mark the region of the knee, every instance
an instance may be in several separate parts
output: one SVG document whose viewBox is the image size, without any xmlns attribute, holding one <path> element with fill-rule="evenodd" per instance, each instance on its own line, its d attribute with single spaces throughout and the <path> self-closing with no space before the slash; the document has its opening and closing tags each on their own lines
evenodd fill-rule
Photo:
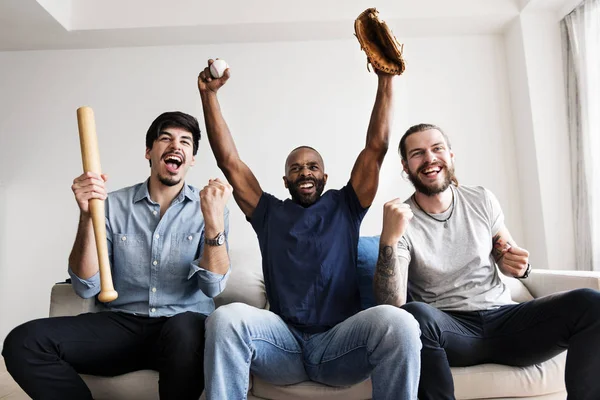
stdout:
<svg viewBox="0 0 600 400">
<path fill-rule="evenodd" d="M 369 317 L 370 319 L 369 324 L 376 326 L 386 341 L 394 342 L 395 345 L 400 345 L 403 347 L 415 347 L 420 349 L 420 328 L 416 319 L 408 312 L 398 307 L 387 305 L 381 305 L 370 309 Z"/>
<path fill-rule="evenodd" d="M 574 297 L 575 306 L 580 309 L 585 310 L 596 320 L 600 320 L 600 291 L 592 289 L 586 288 L 571 291 L 570 296 Z"/>
<path fill-rule="evenodd" d="M 245 316 L 247 316 L 253 307 L 243 303 L 231 303 L 217 308 L 208 318 L 206 322 L 206 335 L 207 339 L 212 338 L 212 340 L 225 337 L 224 333 L 229 332 L 239 332 L 244 328 L 245 320 Z"/>
<path fill-rule="evenodd" d="M 7 367 L 10 371 L 10 367 L 20 360 L 25 358 L 26 354 L 30 352 L 38 341 L 38 336 L 39 332 L 36 328 L 34 320 L 23 324 L 13 329 L 4 340 L 2 355 L 4 359 Z"/>
<path fill-rule="evenodd" d="M 438 338 L 440 334 L 437 319 L 438 321 L 437 315 L 440 311 L 434 307 L 422 302 L 409 302 L 402 306 L 402 308 L 412 315 L 416 320 L 420 326 L 421 334 L 429 338 Z"/>
</svg>

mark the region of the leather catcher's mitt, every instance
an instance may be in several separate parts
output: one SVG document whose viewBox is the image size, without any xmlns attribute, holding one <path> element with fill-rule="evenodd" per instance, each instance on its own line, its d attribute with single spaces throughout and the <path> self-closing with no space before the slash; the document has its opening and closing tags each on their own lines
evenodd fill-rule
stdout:
<svg viewBox="0 0 600 400">
<path fill-rule="evenodd" d="M 405 69 L 405 63 L 403 57 L 403 45 L 398 42 L 393 33 L 384 21 L 379 19 L 378 12 L 375 8 L 368 8 L 358 16 L 355 22 L 355 35 L 367 56 L 367 68 L 370 72 L 369 63 L 375 68 L 388 74 L 401 75 Z"/>
</svg>

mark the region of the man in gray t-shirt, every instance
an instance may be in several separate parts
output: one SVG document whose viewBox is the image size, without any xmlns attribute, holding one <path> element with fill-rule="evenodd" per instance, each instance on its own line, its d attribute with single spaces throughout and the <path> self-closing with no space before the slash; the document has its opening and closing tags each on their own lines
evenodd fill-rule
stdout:
<svg viewBox="0 0 600 400">
<path fill-rule="evenodd" d="M 545 361 L 568 348 L 569 354 L 566 369 L 566 386 L 570 399 L 600 399 L 600 382 L 596 377 L 600 362 L 600 292 L 589 289 L 574 290 L 519 304 L 512 302 L 508 288 L 500 281 L 499 273 L 525 280 L 530 272 L 529 253 L 515 243 L 504 223 L 504 216 L 496 197 L 486 188 L 459 186 L 454 173 L 454 157 L 447 136 L 435 125 L 421 124 L 410 128 L 401 139 L 400 150 L 403 168 L 415 188 L 415 192 L 408 200 L 395 199 L 385 204 L 379 256 L 374 279 L 375 297 L 379 303 L 396 305 L 408 311 L 419 321 L 422 333 L 421 372 L 419 399 L 454 399 L 454 389 L 450 366 L 460 367 L 486 363 L 526 366 Z M 407 291 L 415 301 L 406 303 Z"/>
</svg>

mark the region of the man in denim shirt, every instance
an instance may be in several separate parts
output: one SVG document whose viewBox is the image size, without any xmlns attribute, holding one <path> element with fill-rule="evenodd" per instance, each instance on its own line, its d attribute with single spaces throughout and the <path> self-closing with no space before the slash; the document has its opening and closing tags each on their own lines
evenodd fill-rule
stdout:
<svg viewBox="0 0 600 400">
<path fill-rule="evenodd" d="M 190 166 L 194 165 L 200 137 L 198 122 L 194 117 L 178 112 L 169 112 L 161 115 L 151 124 L 146 136 L 146 159 L 150 161 L 151 175 L 145 182 L 106 195 L 105 186 L 106 176 L 87 172 L 75 179 L 72 188 L 80 210 L 79 228 L 69 260 L 69 271 L 74 289 L 79 296 L 87 298 L 97 295 L 100 290 L 97 255 L 88 203 L 90 199 L 106 200 L 106 224 L 108 248 L 115 288 L 119 295 L 117 299 L 102 306 L 105 312 L 83 314 L 78 316 L 40 319 L 26 323 L 14 329 L 6 338 L 3 354 L 9 372 L 30 397 L 37 399 L 93 399 L 90 391 L 78 374 L 113 376 L 143 369 L 153 369 L 159 372 L 160 399 L 198 399 L 203 389 L 204 320 L 214 309 L 213 297 L 223 291 L 229 272 L 229 260 L 227 252 L 228 212 L 225 205 L 232 191 L 230 186 L 218 179 L 212 180 L 201 191 L 184 183 L 185 176 Z"/>
</svg>

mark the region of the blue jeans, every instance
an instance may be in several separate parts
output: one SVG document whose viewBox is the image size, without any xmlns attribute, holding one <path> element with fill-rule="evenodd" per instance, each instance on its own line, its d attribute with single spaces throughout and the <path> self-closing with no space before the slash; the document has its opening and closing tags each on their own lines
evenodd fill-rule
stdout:
<svg viewBox="0 0 600 400">
<path fill-rule="evenodd" d="M 372 377 L 373 399 L 416 399 L 419 379 L 421 342 L 418 323 L 408 312 L 395 307 L 386 305 L 374 307 L 356 314 L 323 333 L 307 334 L 287 325 L 279 316 L 269 311 L 238 303 L 219 307 L 206 321 L 205 371 L 207 400 L 246 399 L 250 372 L 261 379 L 276 385 L 287 385 L 309 380 L 332 386 L 350 386 Z"/>
</svg>

